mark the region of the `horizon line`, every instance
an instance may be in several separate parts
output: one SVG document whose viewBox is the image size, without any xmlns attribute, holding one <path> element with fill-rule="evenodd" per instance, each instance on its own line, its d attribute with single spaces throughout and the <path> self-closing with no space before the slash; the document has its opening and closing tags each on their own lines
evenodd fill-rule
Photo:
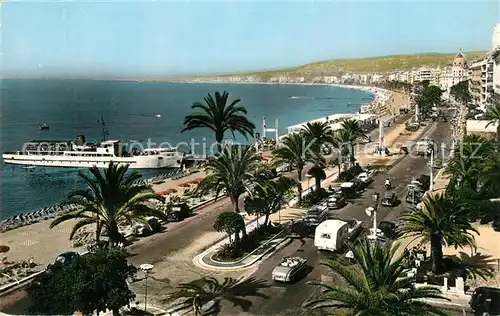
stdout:
<svg viewBox="0 0 500 316">
<path fill-rule="evenodd" d="M 460 50 L 459 52 L 432 52 L 410 53 L 399 53 L 375 56 L 351 58 L 335 58 L 312 61 L 297 66 L 289 66 L 277 68 L 257 69 L 227 71 L 193 74 L 195 73 L 189 73 L 167 76 L 156 77 L 156 75 L 150 75 L 127 77 L 120 77 L 101 75 L 90 76 L 82 75 L 72 75 L 68 76 L 60 75 L 32 75 L 18 74 L 5 76 L 0 74 L 0 80 L 5 79 L 46 79 L 95 80 L 133 81 L 138 81 L 142 80 L 147 81 L 164 81 L 184 79 L 189 79 L 199 77 L 203 77 L 207 78 L 215 76 L 233 76 L 250 75 L 259 73 L 284 71 L 291 68 L 299 68 L 307 65 L 324 62 L 333 61 L 359 60 L 403 56 L 426 55 L 449 55 L 461 53 L 464 54 L 471 53 L 490 52 L 487 50 L 471 50 L 464 52 Z"/>
</svg>

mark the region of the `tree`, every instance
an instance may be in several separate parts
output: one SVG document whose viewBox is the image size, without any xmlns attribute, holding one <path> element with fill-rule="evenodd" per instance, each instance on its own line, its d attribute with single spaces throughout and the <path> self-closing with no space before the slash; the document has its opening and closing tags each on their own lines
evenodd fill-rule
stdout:
<svg viewBox="0 0 500 316">
<path fill-rule="evenodd" d="M 270 214 L 277 212 L 287 203 L 287 200 L 293 193 L 292 187 L 297 183 L 293 179 L 286 177 L 281 177 L 274 181 L 267 181 L 261 185 L 255 186 L 250 195 L 245 198 L 245 210 L 250 214 L 255 214 L 258 216 L 265 216 L 264 225 L 267 226 L 269 221 Z"/>
<path fill-rule="evenodd" d="M 177 308 L 184 310 L 189 310 L 193 312 L 195 316 L 219 314 L 221 307 L 221 302 L 227 301 L 236 306 L 240 306 L 246 312 L 251 305 L 251 301 L 244 297 L 250 296 L 259 297 L 267 299 L 267 296 L 258 291 L 265 287 L 265 283 L 261 281 L 257 281 L 251 278 L 244 281 L 227 277 L 221 282 L 213 277 L 205 277 L 186 283 L 180 284 L 177 291 L 172 294 L 172 299 L 181 299 L 181 302 L 177 304 Z"/>
<path fill-rule="evenodd" d="M 91 315 L 94 311 L 101 312 L 112 310 L 114 315 L 120 315 L 119 311 L 122 307 L 127 305 L 135 298 L 135 294 L 128 287 L 127 280 L 135 275 L 137 269 L 127 263 L 127 254 L 123 249 L 115 248 L 108 249 L 95 249 L 84 256 L 78 257 L 68 263 L 58 263 L 48 266 L 46 273 L 41 274 L 30 284 L 28 291 L 33 303 L 31 308 L 34 312 L 48 314 L 68 314 L 79 311 L 85 315 Z"/>
<path fill-rule="evenodd" d="M 474 246 L 474 237 L 472 233 L 477 231 L 469 221 L 469 214 L 470 209 L 464 205 L 460 205 L 456 200 L 449 196 L 443 194 L 439 194 L 434 196 L 429 196 L 424 199 L 422 207 L 416 209 L 414 212 L 403 215 L 403 231 L 406 236 L 421 239 L 422 242 L 430 242 L 431 246 L 431 253 L 432 269 L 434 273 L 441 273 L 443 267 L 442 263 L 443 255 L 442 245 L 454 246 L 456 247 L 466 245 Z"/>
<path fill-rule="evenodd" d="M 472 97 L 470 93 L 469 84 L 469 80 L 465 80 L 458 83 L 454 85 L 450 88 L 450 96 L 454 97 L 455 100 L 462 104 L 468 105 L 467 104 L 471 103 L 472 99 Z"/>
<path fill-rule="evenodd" d="M 107 232 L 112 246 L 125 241 L 119 230 L 119 226 L 125 223 L 131 224 L 135 221 L 144 221 L 146 216 L 154 216 L 167 221 L 166 214 L 149 206 L 148 201 L 153 200 L 164 201 L 163 197 L 155 193 L 150 185 L 142 184 L 136 184 L 141 177 L 136 171 L 127 175 L 128 165 L 120 165 L 110 162 L 109 166 L 102 173 L 96 166 L 89 169 L 92 176 L 80 172 L 79 176 L 88 188 L 87 190 L 78 190 L 71 193 L 65 203 L 75 204 L 79 207 L 75 210 L 57 217 L 50 225 L 50 229 L 65 221 L 74 219 L 78 220 L 70 234 L 71 240 L 79 228 L 96 223 L 96 242 L 98 242 L 103 229 Z"/>
<path fill-rule="evenodd" d="M 311 122 L 313 123 L 308 122 L 305 126 L 302 132 L 303 132 L 309 143 L 313 143 L 313 151 L 318 154 L 320 154 L 322 145 L 335 145 L 335 135 L 333 131 L 327 122 Z"/>
<path fill-rule="evenodd" d="M 336 131 L 335 137 L 339 148 L 340 157 L 340 161 L 343 162 L 346 156 L 352 164 L 355 160 L 353 145 L 357 137 L 350 131 L 342 128 Z"/>
<path fill-rule="evenodd" d="M 253 131 L 255 127 L 254 123 L 250 122 L 246 116 L 247 112 L 246 108 L 237 104 L 242 100 L 238 97 L 228 105 L 228 99 L 229 95 L 225 90 L 221 95 L 218 91 L 214 93 L 215 98 L 209 94 L 204 98 L 205 104 L 199 102 L 195 102 L 190 109 L 201 111 L 186 116 L 184 122 L 185 127 L 182 132 L 200 128 L 208 128 L 214 132 L 219 151 L 221 150 L 220 144 L 223 142 L 225 132 L 230 131 L 234 135 L 235 131 L 240 133 L 246 138 L 253 135 Z"/>
<path fill-rule="evenodd" d="M 297 169 L 298 181 L 297 185 L 298 191 L 298 198 L 300 203 L 302 196 L 302 185 L 301 185 L 303 169 L 307 163 L 313 161 L 314 153 L 312 147 L 314 143 L 309 143 L 307 138 L 301 133 L 294 133 L 285 137 L 279 147 L 273 151 L 274 160 L 273 165 L 280 165 L 284 163 L 289 164 L 293 168 Z"/>
<path fill-rule="evenodd" d="M 495 149 L 492 143 L 480 136 L 474 134 L 465 136 L 464 138 L 454 150 L 453 158 L 447 163 L 446 173 L 459 180 L 461 185 L 465 185 L 476 191 L 481 183 L 482 178 L 486 177 L 486 172 L 487 168 L 493 166 L 488 162 L 491 162 L 491 158 L 495 156 Z"/>
<path fill-rule="evenodd" d="M 225 146 L 218 157 L 210 159 L 207 163 L 205 170 L 208 174 L 199 184 L 196 190 L 203 194 L 214 192 L 217 198 L 222 192 L 228 195 L 232 203 L 235 212 L 239 214 L 239 199 L 241 195 L 248 191 L 251 186 L 258 180 L 254 171 L 260 168 L 261 156 L 259 156 L 253 147 Z"/>
<path fill-rule="evenodd" d="M 342 128 L 338 133 L 337 138 L 337 142 L 343 141 L 347 141 L 350 147 L 350 159 L 351 163 L 355 163 L 355 151 L 354 147 L 356 142 L 359 138 L 365 138 L 368 136 L 364 132 L 358 120 L 353 119 L 344 120 L 341 124 Z"/>
<path fill-rule="evenodd" d="M 414 284 L 416 280 L 414 276 L 407 277 L 408 270 L 403 263 L 406 258 L 406 254 L 395 256 L 398 246 L 391 249 L 391 245 L 382 245 L 378 243 L 371 244 L 367 239 L 356 245 L 350 244 L 349 249 L 353 252 L 354 265 L 349 265 L 341 260 L 332 259 L 326 260 L 323 264 L 343 279 L 346 283 L 340 283 L 310 282 L 309 284 L 321 288 L 321 293 L 317 299 L 306 302 L 305 306 L 315 309 L 322 308 L 347 308 L 351 310 L 351 315 L 373 315 L 386 316 L 399 315 L 403 316 L 418 315 L 447 315 L 446 313 L 418 299 L 435 298 L 443 298 L 440 294 L 440 290 L 433 287 L 422 287 L 416 288 Z"/>
<path fill-rule="evenodd" d="M 481 278 L 486 281 L 491 278 L 495 277 L 495 270 L 492 264 L 496 261 L 489 255 L 484 255 L 480 253 L 476 253 L 469 255 L 464 252 L 459 252 L 458 256 L 456 255 L 450 258 L 455 263 L 456 267 L 462 271 L 461 276 L 465 280 L 470 277 L 474 280 Z"/>
<path fill-rule="evenodd" d="M 439 106 L 441 103 L 442 95 L 443 91 L 437 86 L 433 85 L 427 85 L 429 86 L 424 86 L 420 93 L 417 97 L 417 103 L 419 107 L 419 111 L 426 116 L 430 111 L 433 106 Z"/>
<path fill-rule="evenodd" d="M 239 242 L 239 232 L 243 230 L 245 226 L 244 218 L 240 214 L 233 212 L 223 212 L 218 215 L 214 224 L 214 229 L 218 232 L 223 232 L 228 234 L 230 242 L 232 242 L 231 237 L 235 233 L 235 243 L 238 244 Z"/>
<path fill-rule="evenodd" d="M 309 168 L 308 174 L 313 177 L 314 177 L 315 181 L 315 191 L 318 192 L 321 190 L 321 181 L 322 181 L 326 179 L 326 174 L 324 170 L 324 164 L 320 162 L 314 164 L 314 165 L 310 170 Z"/>
<path fill-rule="evenodd" d="M 500 102 L 497 98 L 495 102 L 492 106 L 488 107 L 484 116 L 483 119 L 489 121 L 487 125 L 485 126 L 487 127 L 491 125 L 496 125 L 497 146 L 497 150 L 499 150 L 500 152 Z"/>
</svg>

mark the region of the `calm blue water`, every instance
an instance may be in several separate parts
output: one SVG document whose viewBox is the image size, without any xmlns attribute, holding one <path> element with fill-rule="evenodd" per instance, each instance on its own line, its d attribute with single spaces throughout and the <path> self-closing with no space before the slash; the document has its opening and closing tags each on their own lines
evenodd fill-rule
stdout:
<svg viewBox="0 0 500 316">
<path fill-rule="evenodd" d="M 189 142 L 192 138 L 199 142 L 206 138 L 209 143 L 213 141 L 213 134 L 207 130 L 180 133 L 185 115 L 189 114 L 191 104 L 195 101 L 201 101 L 207 93 L 226 90 L 234 97 L 239 96 L 248 111 L 248 117 L 253 120 L 260 133 L 262 116 L 267 117 L 269 126 L 274 125 L 275 117 L 280 119 L 280 130 L 284 133 L 286 126 L 335 113 L 355 112 L 357 108 L 348 105 L 368 102 L 371 97 L 370 93 L 349 89 L 325 86 L 213 84 L 187 84 L 142 82 L 75 80 L 10 80 L 1 80 L 1 152 L 19 150 L 23 143 L 32 139 L 70 140 L 79 134 L 84 134 L 89 139 L 101 139 L 101 129 L 98 120 L 101 115 L 106 121 L 110 134 L 109 139 L 152 141 L 157 143 L 168 142 L 174 145 L 180 142 Z M 54 169 L 46 168 L 24 169 L 20 167 L 6 166 L 0 163 L 1 174 L 0 219 L 24 212 L 59 203 L 72 191 L 80 186 L 76 169 Z M 41 131 L 37 128 L 42 124 L 50 125 L 50 131 Z M 315 97 L 320 99 L 290 99 L 289 96 Z M 160 113 L 162 118 L 142 116 L 147 113 Z M 236 135 L 236 141 L 246 141 L 240 135 Z M 157 171 L 147 171 L 145 175 L 150 176 Z"/>
</svg>

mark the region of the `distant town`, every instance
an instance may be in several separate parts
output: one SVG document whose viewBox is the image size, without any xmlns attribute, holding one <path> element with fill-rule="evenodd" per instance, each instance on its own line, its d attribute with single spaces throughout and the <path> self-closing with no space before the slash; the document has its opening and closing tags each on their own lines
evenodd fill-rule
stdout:
<svg viewBox="0 0 500 316">
<path fill-rule="evenodd" d="M 313 76 L 289 76 L 285 75 L 279 76 L 267 77 L 256 75 L 223 76 L 213 77 L 200 77 L 183 80 L 185 82 L 239 83 L 277 83 L 275 84 L 296 83 L 300 84 L 307 83 L 334 84 L 376 86 L 387 81 L 397 81 L 411 83 L 428 80 L 430 84 L 438 86 L 444 91 L 443 98 L 449 98 L 450 88 L 454 85 L 460 82 L 470 80 L 469 85 L 474 103 L 478 105 L 485 105 L 488 99 L 495 92 L 500 93 L 500 68 L 496 67 L 498 75 L 494 76 L 494 70 L 495 58 L 500 59 L 500 49 L 497 48 L 476 59 L 468 61 L 466 56 L 463 52 L 458 53 L 452 61 L 450 66 L 440 67 L 422 67 L 391 72 L 383 73 L 339 73 L 335 75 Z M 493 43 L 493 47 L 496 47 L 496 43 Z"/>
</svg>

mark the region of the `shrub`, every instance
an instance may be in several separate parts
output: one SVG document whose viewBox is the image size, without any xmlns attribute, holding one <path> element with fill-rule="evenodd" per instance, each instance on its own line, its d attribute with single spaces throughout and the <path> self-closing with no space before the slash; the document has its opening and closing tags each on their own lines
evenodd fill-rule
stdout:
<svg viewBox="0 0 500 316">
<path fill-rule="evenodd" d="M 239 259 L 258 248 L 261 244 L 273 236 L 281 231 L 281 226 L 260 226 L 260 227 L 248 233 L 246 237 L 242 239 L 238 244 L 234 242 L 221 246 L 213 258 L 220 261 L 235 261 Z"/>
<path fill-rule="evenodd" d="M 340 173 L 339 178 L 339 180 L 344 182 L 349 181 L 350 181 L 353 179 L 362 172 L 363 172 L 363 170 L 360 166 L 356 164 L 348 169 Z"/>
<path fill-rule="evenodd" d="M 322 188 L 319 192 L 317 191 L 310 192 L 301 199 L 300 203 L 296 204 L 300 207 L 310 207 L 318 203 L 330 195 L 328 193 L 325 189 Z"/>
</svg>

